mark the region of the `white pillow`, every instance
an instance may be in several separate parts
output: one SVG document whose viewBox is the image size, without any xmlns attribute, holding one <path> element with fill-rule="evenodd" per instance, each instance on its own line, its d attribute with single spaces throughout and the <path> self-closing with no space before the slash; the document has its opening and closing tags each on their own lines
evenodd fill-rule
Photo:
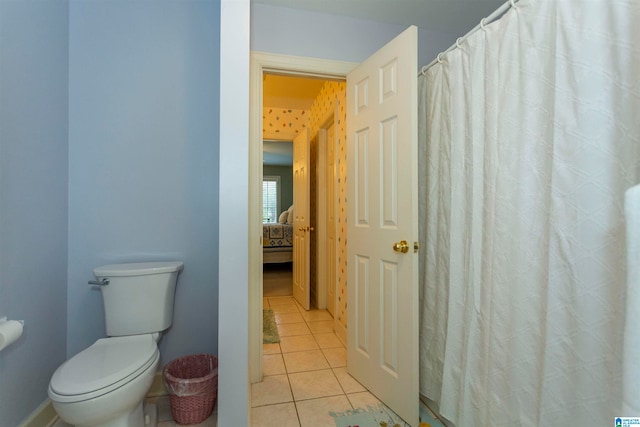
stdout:
<svg viewBox="0 0 640 427">
<path fill-rule="evenodd" d="M 289 224 L 293 224 L 294 220 L 293 205 L 291 205 L 287 212 L 288 212 L 287 222 L 285 223 Z"/>
<path fill-rule="evenodd" d="M 285 224 L 287 221 L 289 212 L 287 209 L 280 214 L 278 221 L 281 224 Z"/>
</svg>

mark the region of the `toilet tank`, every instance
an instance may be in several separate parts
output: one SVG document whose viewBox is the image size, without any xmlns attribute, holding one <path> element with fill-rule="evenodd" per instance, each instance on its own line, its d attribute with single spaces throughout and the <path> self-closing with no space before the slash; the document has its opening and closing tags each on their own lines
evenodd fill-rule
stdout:
<svg viewBox="0 0 640 427">
<path fill-rule="evenodd" d="M 103 297 L 106 325 L 106 335 L 111 336 L 121 336 L 151 333 L 163 331 L 172 325 L 175 289 L 179 272 L 183 269 L 183 264 L 180 260 L 171 262 L 154 262 L 113 264 L 94 268 L 94 274 L 99 282 L 103 279 L 108 279 L 109 283 L 100 287 Z"/>
</svg>

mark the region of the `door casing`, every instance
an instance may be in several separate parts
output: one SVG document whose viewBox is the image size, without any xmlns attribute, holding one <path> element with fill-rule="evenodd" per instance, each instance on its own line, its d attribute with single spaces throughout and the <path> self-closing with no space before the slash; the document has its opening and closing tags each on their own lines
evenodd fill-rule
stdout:
<svg viewBox="0 0 640 427">
<path fill-rule="evenodd" d="M 336 185 L 335 170 L 329 167 L 329 154 L 335 155 L 335 148 L 337 128 L 336 123 L 338 115 L 338 103 L 336 99 L 333 107 L 325 117 L 318 131 L 318 138 L 316 176 L 317 187 L 316 192 L 316 239 L 317 243 L 316 270 L 317 298 L 316 303 L 318 309 L 327 309 L 335 319 L 336 298 L 335 291 L 337 279 L 335 272 L 336 260 L 336 238 L 335 211 L 336 201 L 331 199 L 336 198 L 335 189 Z"/>
</svg>

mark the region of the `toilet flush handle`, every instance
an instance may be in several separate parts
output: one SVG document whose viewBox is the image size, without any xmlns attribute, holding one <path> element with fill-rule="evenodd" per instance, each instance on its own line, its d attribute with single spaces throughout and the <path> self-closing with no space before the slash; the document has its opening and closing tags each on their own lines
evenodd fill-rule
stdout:
<svg viewBox="0 0 640 427">
<path fill-rule="evenodd" d="M 95 280 L 92 280 L 88 281 L 88 284 L 93 285 L 105 286 L 109 284 L 109 282 L 110 282 L 108 278 L 103 278 L 99 281 Z"/>
</svg>

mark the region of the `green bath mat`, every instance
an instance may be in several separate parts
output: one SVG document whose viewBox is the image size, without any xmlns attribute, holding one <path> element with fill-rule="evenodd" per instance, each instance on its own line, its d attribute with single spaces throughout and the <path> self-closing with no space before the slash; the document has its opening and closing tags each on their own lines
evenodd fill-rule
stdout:
<svg viewBox="0 0 640 427">
<path fill-rule="evenodd" d="M 280 338 L 278 333 L 277 326 L 275 320 L 275 316 L 273 310 L 269 308 L 263 310 L 263 343 L 280 343 Z"/>
</svg>

